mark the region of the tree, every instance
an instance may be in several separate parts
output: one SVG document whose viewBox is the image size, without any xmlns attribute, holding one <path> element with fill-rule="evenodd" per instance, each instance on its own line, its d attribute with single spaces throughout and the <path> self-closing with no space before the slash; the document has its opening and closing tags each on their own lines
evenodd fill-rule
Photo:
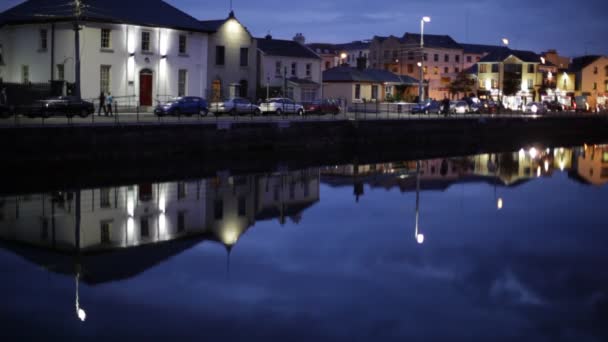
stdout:
<svg viewBox="0 0 608 342">
<path fill-rule="evenodd" d="M 449 88 L 449 92 L 452 94 L 457 94 L 462 93 L 466 94 L 471 92 L 474 87 L 474 80 L 470 79 L 465 72 L 460 72 L 454 80 L 450 83 Z"/>
</svg>

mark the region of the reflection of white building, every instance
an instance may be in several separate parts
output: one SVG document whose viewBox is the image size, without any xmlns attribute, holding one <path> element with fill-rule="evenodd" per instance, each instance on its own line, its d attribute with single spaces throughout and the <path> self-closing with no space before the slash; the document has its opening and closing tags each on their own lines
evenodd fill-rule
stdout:
<svg viewBox="0 0 608 342">
<path fill-rule="evenodd" d="M 587 182 L 593 185 L 600 186 L 608 183 L 608 147 L 604 146 L 586 146 L 582 154 L 577 159 L 577 172 L 580 177 Z"/>
</svg>

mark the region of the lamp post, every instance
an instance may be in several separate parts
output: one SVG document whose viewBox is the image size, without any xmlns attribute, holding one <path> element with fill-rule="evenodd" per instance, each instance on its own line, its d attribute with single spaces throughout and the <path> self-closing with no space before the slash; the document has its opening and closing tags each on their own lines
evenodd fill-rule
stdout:
<svg viewBox="0 0 608 342">
<path fill-rule="evenodd" d="M 420 68 L 419 91 L 419 99 L 421 103 L 424 99 L 423 82 L 423 75 L 424 55 L 423 51 L 424 45 L 424 24 L 430 22 L 431 18 L 427 16 L 426 16 L 421 19 L 421 24 L 420 47 Z"/>
<path fill-rule="evenodd" d="M 501 74 L 504 73 L 504 61 L 500 61 L 502 62 L 499 64 L 498 73 L 498 77 L 499 79 L 498 83 L 499 91 L 497 97 L 500 103 L 502 104 L 502 100 L 503 96 L 502 97 L 503 87 L 502 83 L 504 77 L 501 77 Z M 506 47 L 508 48 L 509 43 L 509 39 L 507 38 L 502 38 L 502 44 Z M 502 64 L 502 68 L 500 68 L 501 63 Z"/>
</svg>

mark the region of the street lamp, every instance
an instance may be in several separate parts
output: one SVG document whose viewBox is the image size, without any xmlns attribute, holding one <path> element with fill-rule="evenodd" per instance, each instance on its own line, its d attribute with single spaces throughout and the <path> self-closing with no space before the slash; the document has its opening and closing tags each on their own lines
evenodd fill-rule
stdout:
<svg viewBox="0 0 608 342">
<path fill-rule="evenodd" d="M 419 197 L 420 189 L 420 161 L 417 161 L 416 164 L 417 171 L 416 184 L 416 202 L 415 225 L 415 238 L 417 243 L 422 245 L 424 242 L 424 235 L 421 233 L 419 233 L 419 207 L 420 201 Z"/>
<path fill-rule="evenodd" d="M 347 54 L 344 52 L 342 52 L 340 56 L 341 58 L 341 63 L 340 63 L 341 65 L 346 63 L 345 62 L 345 61 L 347 57 Z"/>
<path fill-rule="evenodd" d="M 425 23 L 429 23 L 432 19 L 428 16 L 424 16 L 421 20 L 421 24 L 420 47 L 420 68 L 419 91 L 419 100 L 421 103 L 424 99 L 423 86 L 423 74 L 424 54 L 423 50 L 424 46 L 424 25 Z"/>
<path fill-rule="evenodd" d="M 502 104 L 502 100 L 503 96 L 502 95 L 503 89 L 503 85 L 502 85 L 504 77 L 501 77 L 501 73 L 505 73 L 504 72 L 504 61 L 502 61 L 499 65 L 498 76 L 499 80 L 498 84 L 499 90 L 497 97 L 498 97 L 500 103 Z M 508 38 L 502 38 L 502 43 L 507 49 L 510 42 Z M 501 71 L 500 64 L 502 64 L 502 72 Z"/>
</svg>

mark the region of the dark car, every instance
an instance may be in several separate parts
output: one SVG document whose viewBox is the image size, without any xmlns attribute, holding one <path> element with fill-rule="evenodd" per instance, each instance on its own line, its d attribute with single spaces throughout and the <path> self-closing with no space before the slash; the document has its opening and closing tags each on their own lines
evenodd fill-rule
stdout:
<svg viewBox="0 0 608 342">
<path fill-rule="evenodd" d="M 562 112 L 565 110 L 565 106 L 558 101 L 545 101 L 543 103 L 549 112 Z"/>
<path fill-rule="evenodd" d="M 173 115 L 177 116 L 182 115 L 187 115 L 189 116 L 194 114 L 206 116 L 209 112 L 208 108 L 207 101 L 199 97 L 186 96 L 188 97 L 177 97 L 172 99 L 164 104 L 160 104 L 155 107 L 154 114 L 159 115 L 157 116 Z"/>
<path fill-rule="evenodd" d="M 499 104 L 493 101 L 482 101 L 480 104 L 479 109 L 479 113 L 488 114 L 497 114 L 499 110 Z"/>
<path fill-rule="evenodd" d="M 325 99 L 322 100 L 316 100 L 308 104 L 304 105 L 304 110 L 305 108 L 306 113 L 327 114 L 331 114 L 338 115 L 341 111 L 341 107 L 336 101 Z"/>
<path fill-rule="evenodd" d="M 416 114 L 420 113 L 429 114 L 431 113 L 440 114 L 442 109 L 442 106 L 440 102 L 434 100 L 430 100 L 430 101 L 423 102 L 416 105 L 412 108 L 412 114 Z"/>
<path fill-rule="evenodd" d="M 81 99 L 75 96 L 60 96 L 36 101 L 33 105 L 26 108 L 25 111 L 27 116 L 34 117 L 34 116 L 49 117 L 55 115 L 64 115 L 68 117 L 72 117 L 78 115 L 84 118 L 95 112 L 93 103 Z"/>
</svg>

